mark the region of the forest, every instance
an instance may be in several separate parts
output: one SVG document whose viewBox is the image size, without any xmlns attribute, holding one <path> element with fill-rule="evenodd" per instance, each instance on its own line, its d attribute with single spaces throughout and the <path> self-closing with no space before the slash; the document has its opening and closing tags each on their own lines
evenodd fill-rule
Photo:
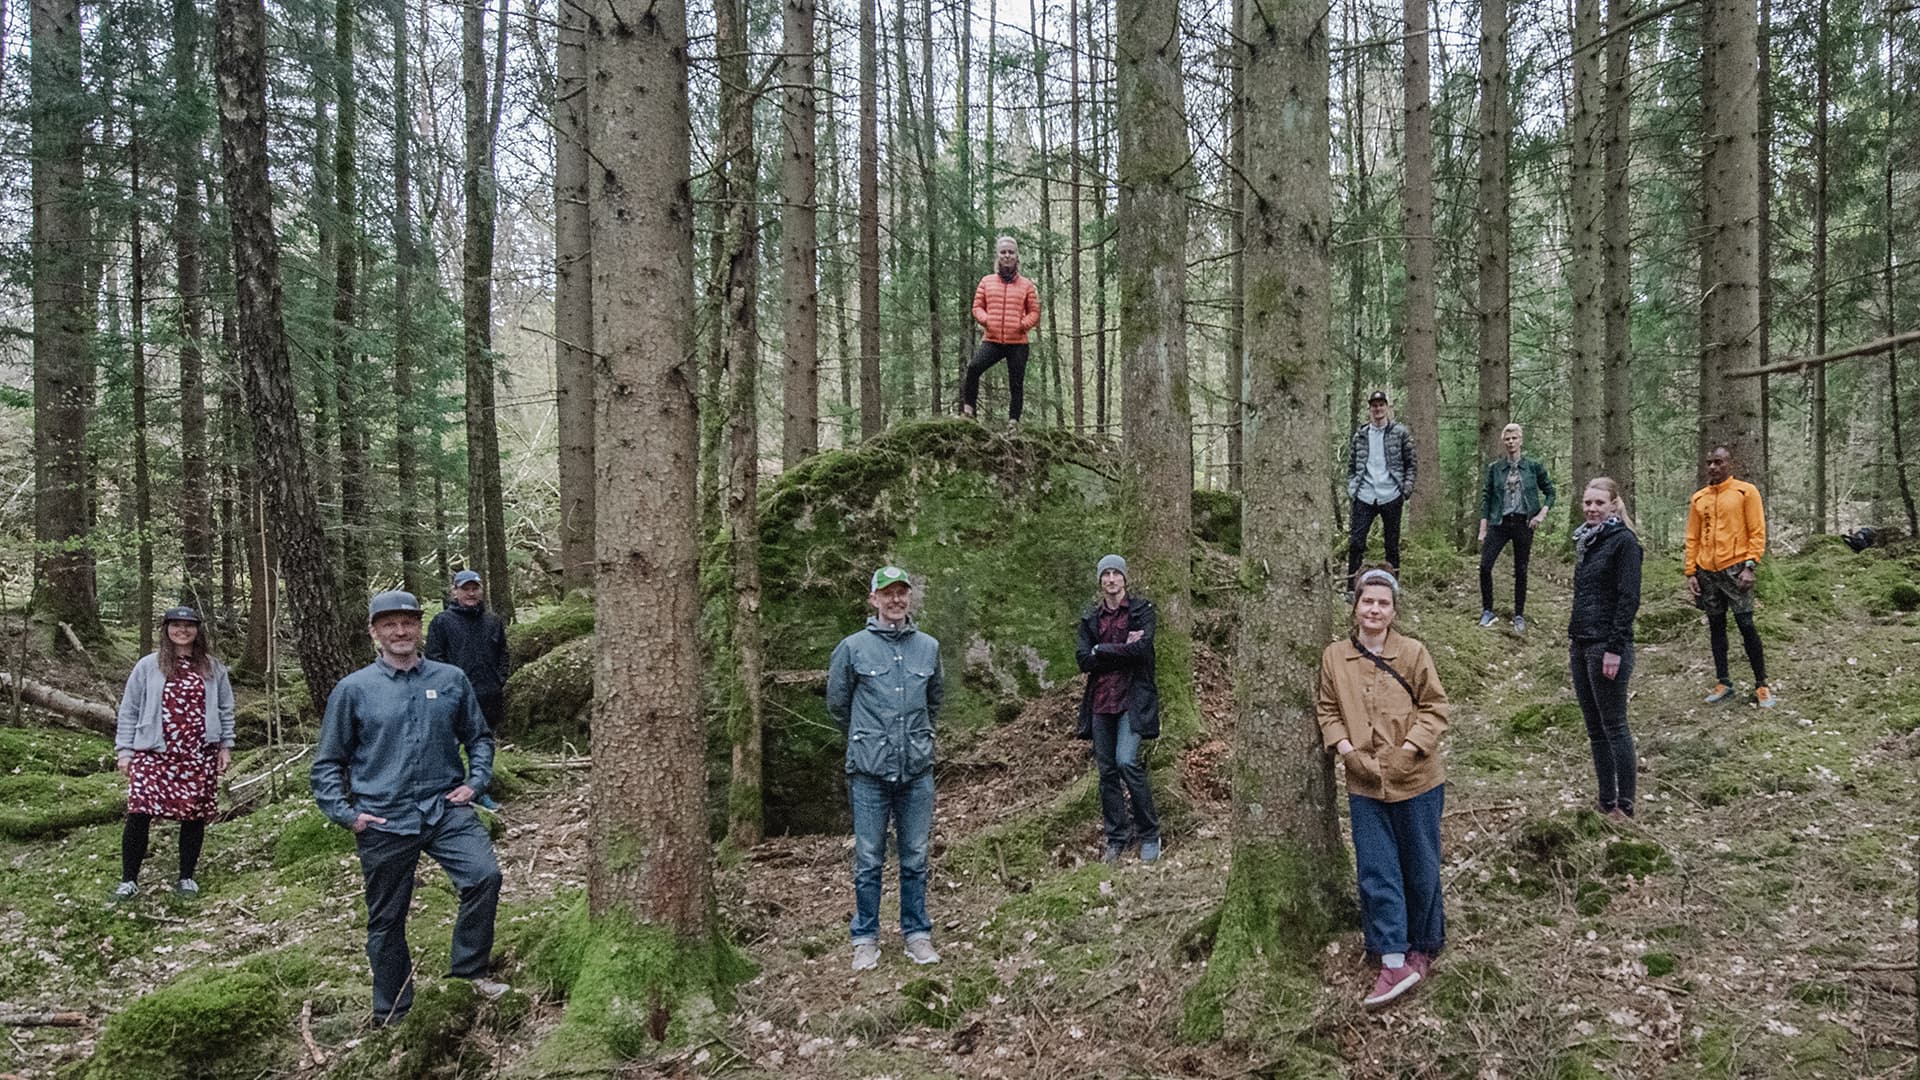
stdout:
<svg viewBox="0 0 1920 1080">
<path fill-rule="evenodd" d="M 0 1028 L 0 1076 L 115 1077 L 1910 1077 L 1920 1065 L 1920 678 L 1920 519 L 1913 473 L 1920 307 L 1920 8 L 1895 0 L 1402 0 L 651 1 L 0 0 L 0 622 Z M 418 999 L 401 1023 L 372 1019 L 360 842 L 308 790 L 331 694 L 374 657 L 367 598 L 405 589 L 434 617 L 464 570 L 477 571 L 511 659 L 483 823 L 502 876 L 492 994 L 446 972 L 462 891 L 424 861 L 410 907 Z M 1370 559 L 1393 564 L 1399 630 L 1423 642 L 1451 704 L 1441 856 L 1450 938 L 1416 994 L 1376 1012 L 1354 994 L 1379 960 L 1361 934 L 1349 769 L 1315 720 L 1321 650 L 1359 630 L 1344 561 L 1375 392 L 1406 429 L 1419 476 Z M 846 970 L 855 820 L 828 664 L 884 566 L 903 567 L 943 670 L 927 890 L 939 965 L 899 955 L 899 879 L 888 872 L 879 967 Z M 153 883 L 201 841 L 160 823 L 145 893 L 112 897 L 134 809 L 115 722 L 182 606 L 233 677 L 235 725 L 193 892 Z M 1102 787 L 1074 725 L 1084 686 L 1073 635 L 1109 552 L 1158 611 L 1159 735 L 1140 752 L 1159 804 L 1165 856 L 1102 859 Z M 1631 695 L 1639 817 L 1600 813 L 1566 646 L 1587 481 L 1611 476 L 1645 554 Z M 1750 616 L 1775 672 L 1721 698 L 1687 552 L 1692 499 L 1717 448 L 1766 506 Z M 1530 615 L 1476 597 L 1485 480 L 1512 423 L 1559 493 L 1540 514 Z M 1018 281 L 1038 300 L 1016 342 L 990 313 Z"/>
</svg>

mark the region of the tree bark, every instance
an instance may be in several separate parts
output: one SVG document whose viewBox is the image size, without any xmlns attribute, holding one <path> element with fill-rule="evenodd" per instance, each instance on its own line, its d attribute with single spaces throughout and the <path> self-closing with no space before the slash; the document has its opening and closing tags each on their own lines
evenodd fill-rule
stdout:
<svg viewBox="0 0 1920 1080">
<path fill-rule="evenodd" d="M 1333 496 L 1324 479 L 1324 448 L 1330 444 L 1326 342 L 1330 331 L 1329 64 L 1324 5 L 1285 0 L 1280 5 L 1244 5 L 1242 27 L 1246 66 L 1248 469 L 1244 491 L 1243 576 L 1252 586 L 1242 599 L 1233 666 L 1236 706 L 1231 861 L 1218 931 L 1206 974 L 1189 999 L 1184 1033 L 1193 1039 L 1259 1035 L 1230 1029 L 1233 996 L 1268 992 L 1275 974 L 1305 972 L 1336 920 L 1350 905 L 1330 757 L 1321 748 L 1314 696 L 1320 648 L 1331 636 L 1326 598 L 1332 580 Z"/>
<path fill-rule="evenodd" d="M 155 613 L 153 497 L 148 434 L 148 378 L 145 333 L 146 266 L 141 182 L 142 132 L 140 126 L 141 112 L 130 109 L 128 190 L 131 292 L 130 301 L 132 354 L 131 358 L 135 505 L 134 515 L 137 540 L 137 577 L 135 615 L 139 625 L 138 639 L 141 655 L 152 651 L 154 643 Z M 144 42 L 140 48 L 140 67 L 146 67 Z"/>
<path fill-rule="evenodd" d="M 393 382 L 396 409 L 394 451 L 396 490 L 394 516 L 403 587 L 417 596 L 422 594 L 423 569 L 420 544 L 423 528 L 418 509 L 419 485 L 415 417 L 417 346 L 413 309 L 418 250 L 412 215 L 412 177 L 411 162 L 412 124 L 407 0 L 390 0 L 393 29 L 393 182 L 392 230 L 394 247 Z M 563 13 L 575 10 L 574 5 L 562 4 Z M 563 438 L 562 470 L 566 461 Z"/>
<path fill-rule="evenodd" d="M 469 550 L 470 564 L 486 577 L 489 604 L 505 621 L 513 620 L 513 602 L 507 557 L 495 392 L 495 360 L 491 346 L 491 299 L 497 190 L 493 166 L 493 118 L 497 112 L 490 107 L 485 41 L 486 0 L 467 0 L 462 10 L 462 83 L 465 125 L 463 182 L 464 196 L 462 334 L 465 371 Z"/>
<path fill-rule="evenodd" d="M 1571 293 L 1569 396 L 1573 487 L 1608 472 L 1601 453 L 1605 434 L 1603 365 L 1605 342 L 1605 326 L 1601 287 L 1604 270 L 1600 231 L 1604 202 L 1604 154 L 1600 139 L 1603 92 L 1600 50 L 1596 47 L 1601 32 L 1600 0 L 1573 0 L 1572 114 L 1569 123 L 1570 169 L 1568 208 L 1571 253 L 1568 277 Z M 1581 512 L 1577 500 L 1568 500 L 1569 520 L 1578 522 Z"/>
<path fill-rule="evenodd" d="M 1039 256 L 1040 260 L 1039 286 L 1046 298 L 1043 308 L 1048 330 L 1032 351 L 1035 369 L 1050 374 L 1046 394 L 1041 400 L 1042 406 L 1050 400 L 1054 409 L 1056 427 L 1064 427 L 1063 382 L 1059 355 L 1058 308 L 1054 272 L 1051 175 L 1054 165 L 1049 130 L 1049 109 L 1046 82 L 1047 64 L 1045 10 L 1038 0 L 1029 0 L 1029 20 L 1035 28 L 1033 73 L 1035 82 L 1036 102 L 1034 123 L 1038 133 L 1039 206 L 1040 216 Z"/>
<path fill-rule="evenodd" d="M 1602 457 L 1608 475 L 1615 480 L 1628 506 L 1636 505 L 1632 402 L 1630 161 L 1631 97 L 1629 66 L 1631 39 L 1624 27 L 1633 14 L 1631 0 L 1608 0 L 1604 129 L 1603 257 L 1604 353 L 1603 374 L 1604 426 Z"/>
<path fill-rule="evenodd" d="M 813 0 L 783 0 L 783 38 L 784 98 L 781 116 L 782 141 L 782 244 L 784 363 L 782 461 L 789 470 L 819 450 L 819 374 L 818 175 L 816 162 L 815 33 L 816 12 Z"/>
<path fill-rule="evenodd" d="M 32 256 L 35 535 L 42 592 L 37 607 L 54 624 L 66 622 L 87 642 L 103 640 L 105 631 L 99 619 L 90 531 L 91 481 L 87 437 L 92 402 L 93 358 L 88 340 L 93 318 L 85 254 L 93 247 L 85 192 L 83 154 L 88 118 L 80 102 L 83 91 L 78 0 L 33 0 L 30 25 Z M 67 647 L 56 635 L 55 649 Z"/>
<path fill-rule="evenodd" d="M 261 0 L 217 0 L 215 25 L 223 169 L 232 240 L 241 357 L 259 481 L 266 489 L 264 514 L 271 523 L 291 603 L 301 616 L 295 623 L 296 641 L 312 707 L 320 713 L 335 683 L 354 666 L 337 605 L 339 594 L 304 453 L 282 313 L 278 242 L 273 225 L 266 139 L 265 15 Z"/>
<path fill-rule="evenodd" d="M 117 710 L 113 706 L 79 697 L 53 686 L 25 678 L 18 678 L 10 672 L 0 671 L 0 691 L 11 695 L 17 686 L 20 698 L 26 703 L 75 721 L 86 730 L 109 736 L 115 735 L 117 723 Z"/>
<path fill-rule="evenodd" d="M 1402 335 L 1406 400 L 1404 419 L 1411 431 L 1416 458 L 1429 474 L 1427 483 L 1417 485 L 1409 501 L 1410 524 L 1416 528 L 1438 521 L 1445 512 L 1444 483 L 1438 460 L 1439 379 L 1435 314 L 1430 37 L 1428 0 L 1403 0 L 1405 55 L 1403 75 L 1404 147 L 1403 218 L 1405 278 Z"/>
<path fill-rule="evenodd" d="M 1195 733 L 1191 663 L 1190 546 L 1193 463 L 1185 320 L 1189 152 L 1176 0 L 1120 0 L 1115 10 L 1119 197 L 1117 235 L 1121 309 L 1120 348 L 1123 359 L 1124 458 L 1121 537 L 1132 568 L 1131 583 L 1152 595 L 1160 610 L 1159 659 L 1164 731 L 1173 746 Z"/>
<path fill-rule="evenodd" d="M 694 479 L 697 444 L 692 344 L 693 276 L 686 16 L 680 0 L 632 6 L 622 0 L 593 0 L 587 22 L 589 145 L 595 148 L 589 199 L 597 243 L 593 257 L 595 336 L 601 378 L 596 382 L 596 653 L 588 880 L 589 910 L 662 928 L 684 940 L 710 936 L 713 901 L 705 811 L 705 772 L 697 618 L 700 605 Z"/>
<path fill-rule="evenodd" d="M 336 228 L 332 338 L 332 358 L 336 399 L 341 509 L 341 587 L 348 597 L 366 593 L 369 581 L 368 548 L 369 518 L 366 497 L 366 462 L 358 393 L 357 346 L 354 336 L 358 305 L 358 270 L 362 255 L 356 160 L 358 149 L 358 96 L 354 65 L 355 34 L 357 19 L 355 0 L 336 0 L 334 23 L 334 73 L 337 115 L 333 167 Z"/>
<path fill-rule="evenodd" d="M 204 226 L 198 187 L 205 169 L 199 132 L 182 133 L 173 138 L 174 218 L 171 227 L 175 250 L 178 348 L 181 442 L 180 524 L 184 580 L 183 601 L 206 614 L 213 600 L 213 520 L 208 481 L 208 422 L 201 342 L 204 331 L 204 287 L 201 270 L 201 231 Z M 203 97 L 198 72 L 199 12 L 193 0 L 171 0 L 173 47 L 170 64 L 175 108 L 192 114 Z"/>
<path fill-rule="evenodd" d="M 1079 21 L 1079 0 L 1069 0 L 1070 113 L 1069 160 L 1070 209 L 1068 214 L 1070 230 L 1069 334 L 1071 341 L 1074 431 L 1084 435 L 1086 428 L 1084 348 L 1082 334 L 1083 286 L 1081 146 L 1081 111 L 1082 93 L 1080 59 L 1082 43 Z"/>
<path fill-rule="evenodd" d="M 1248 53 L 1237 29 L 1247 24 L 1246 0 L 1234 0 L 1231 18 L 1236 32 L 1228 55 L 1231 68 L 1227 122 L 1229 143 L 1227 181 L 1229 265 L 1229 322 L 1227 334 L 1226 391 L 1228 402 L 1227 439 L 1227 486 L 1230 491 L 1244 491 L 1246 374 L 1245 363 L 1245 271 L 1247 168 L 1245 78 Z"/>
<path fill-rule="evenodd" d="M 937 417 L 943 412 L 943 378 L 944 323 L 941 307 L 943 293 L 940 252 L 940 190 L 937 179 L 938 133 L 934 110 L 933 22 L 931 0 L 921 0 L 921 124 L 916 146 L 922 189 L 924 224 L 927 248 L 926 304 L 930 346 L 929 415 Z"/>
<path fill-rule="evenodd" d="M 1705 152 L 1703 167 L 1704 240 L 1701 251 L 1702 287 L 1699 460 L 1716 445 L 1727 445 L 1740 477 L 1767 491 L 1767 479 L 1762 468 L 1758 382 L 1726 378 L 1730 372 L 1758 366 L 1758 234 L 1756 9 L 1752 0 L 1706 0 L 1703 57 Z"/>
<path fill-rule="evenodd" d="M 1758 65 L 1757 88 L 1756 176 L 1757 310 L 1757 356 L 1763 364 L 1771 354 L 1772 258 L 1771 198 L 1772 194 L 1772 104 L 1770 38 L 1772 0 L 1760 0 L 1755 43 Z M 1771 475 L 1770 376 L 1761 375 L 1758 382 L 1758 475 Z"/>
<path fill-rule="evenodd" d="M 560 539 L 563 587 L 570 590 L 592 586 L 594 573 L 595 488 L 594 469 L 594 321 L 591 265 L 593 249 L 588 177 L 590 150 L 586 137 L 587 109 L 586 15 L 583 5 L 562 0 L 557 48 L 557 91 L 554 104 L 555 140 L 555 350 L 559 456 Z"/>
<path fill-rule="evenodd" d="M 1508 0 L 1482 0 L 1479 46 L 1479 126 L 1477 259 L 1478 265 L 1478 427 L 1476 443 L 1481 461 L 1489 461 L 1502 452 L 1500 432 L 1512 420 L 1510 327 L 1511 309 L 1510 257 L 1511 240 L 1509 149 L 1512 131 L 1511 78 L 1508 57 Z"/>
<path fill-rule="evenodd" d="M 1827 352 L 1828 308 L 1828 248 L 1830 173 L 1828 146 L 1830 110 L 1830 34 L 1828 0 L 1820 0 L 1818 7 L 1815 52 L 1816 80 L 1816 111 L 1813 137 L 1814 181 L 1812 275 L 1814 356 L 1823 355 Z M 1821 533 L 1829 528 L 1827 493 L 1827 390 L 1825 365 L 1816 365 L 1809 372 L 1811 385 L 1812 473 L 1814 530 Z M 1762 353 L 1763 362 L 1771 363 L 1772 357 Z"/>
<path fill-rule="evenodd" d="M 878 191 L 877 0 L 860 0 L 859 172 L 859 250 L 860 434 L 863 440 L 878 435 L 884 426 L 881 395 L 879 286 L 880 270 Z"/>
</svg>

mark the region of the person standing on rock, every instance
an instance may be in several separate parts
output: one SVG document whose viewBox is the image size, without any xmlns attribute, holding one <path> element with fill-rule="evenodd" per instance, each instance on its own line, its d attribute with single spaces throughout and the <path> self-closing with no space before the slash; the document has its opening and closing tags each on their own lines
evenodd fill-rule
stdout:
<svg viewBox="0 0 1920 1080">
<path fill-rule="evenodd" d="M 1634 816 L 1637 758 L 1627 716 L 1629 680 L 1634 666 L 1634 621 L 1639 607 L 1643 550 L 1632 529 L 1615 481 L 1600 476 L 1588 482 L 1582 496 L 1583 524 L 1574 532 L 1575 568 L 1569 635 L 1571 680 L 1587 726 L 1596 776 L 1600 811 L 1617 822 Z"/>
<path fill-rule="evenodd" d="M 1440 823 L 1444 808 L 1445 774 L 1438 747 L 1448 725 L 1450 707 L 1425 644 L 1393 630 L 1401 586 L 1387 570 L 1372 569 L 1358 577 L 1350 637 L 1327 646 L 1322 656 L 1315 713 L 1326 745 L 1344 760 L 1366 949 L 1382 962 L 1377 977 L 1362 1003 L 1372 1009 L 1392 1001 L 1425 979 L 1445 940 Z"/>
<path fill-rule="evenodd" d="M 1501 434 L 1504 453 L 1486 466 L 1478 537 L 1481 544 L 1479 576 L 1483 608 L 1478 625 L 1489 628 L 1498 620 L 1493 610 L 1493 568 L 1503 549 L 1511 542 L 1514 554 L 1514 598 L 1511 624 L 1516 634 L 1524 633 L 1529 561 L 1535 531 L 1544 522 L 1556 499 L 1555 487 L 1543 464 L 1522 454 L 1523 428 L 1517 423 L 1508 423 Z"/>
<path fill-rule="evenodd" d="M 454 574 L 448 604 L 430 623 L 424 653 L 427 659 L 456 666 L 466 674 L 477 697 L 483 715 L 491 732 L 501 731 L 505 718 L 505 687 L 512 670 L 504 621 L 486 607 L 482 577 L 476 570 L 466 569 Z"/>
<path fill-rule="evenodd" d="M 1009 378 L 1009 425 L 1019 422 L 1023 412 L 1024 377 L 1029 355 L 1028 333 L 1039 324 L 1040 310 L 1036 286 L 1031 279 L 1019 274 L 1019 258 L 1015 239 L 1003 235 L 996 240 L 995 271 L 983 277 L 977 286 L 972 308 L 973 317 L 982 329 L 982 340 L 965 372 L 961 398 L 961 414 L 971 419 L 975 414 L 981 375 L 1004 358 Z"/>
<path fill-rule="evenodd" d="M 472 804 L 490 783 L 495 744 L 470 681 L 459 668 L 420 656 L 421 607 L 412 593 L 395 590 L 375 594 L 369 604 L 369 629 L 378 653 L 374 662 L 340 680 L 329 697 L 310 772 L 310 788 L 320 808 L 332 821 L 354 832 L 365 885 L 367 908 L 367 953 L 373 974 L 373 1021 L 379 1027 L 399 1021 L 412 1006 L 414 968 L 405 934 L 420 854 L 430 855 L 445 869 L 459 894 L 459 911 L 453 931 L 449 975 L 468 980 L 483 997 L 499 997 L 509 986 L 488 977 L 502 877 L 489 837 Z"/>
<path fill-rule="evenodd" d="M 115 746 L 118 770 L 128 778 L 129 791 L 122 841 L 122 875 L 112 897 L 126 901 L 138 894 L 137 877 L 148 851 L 151 821 L 155 816 L 180 822 L 178 895 L 191 898 L 200 894 L 195 876 L 207 824 L 217 816 L 218 779 L 230 765 L 235 736 L 235 704 L 227 668 L 211 653 L 198 611 L 184 606 L 165 610 L 157 650 L 138 661 L 129 675 L 118 712 Z"/>
<path fill-rule="evenodd" d="M 1090 740 L 1097 766 L 1105 839 L 1103 862 L 1114 864 L 1136 838 L 1142 863 L 1152 863 L 1161 855 L 1161 836 L 1147 769 L 1141 760 L 1141 742 L 1159 736 L 1159 702 L 1155 670 L 1155 607 L 1148 599 L 1128 594 L 1127 562 L 1121 555 L 1109 553 L 1098 561 L 1096 573 L 1099 597 L 1081 613 L 1075 655 L 1080 670 L 1088 675 L 1080 706 L 1076 737 Z"/>
<path fill-rule="evenodd" d="M 1691 600 L 1706 613 L 1717 682 L 1703 700 L 1710 705 L 1728 700 L 1736 693 L 1731 681 L 1726 616 L 1732 610 L 1755 681 L 1754 702 L 1763 709 L 1774 708 L 1779 701 L 1768 685 L 1763 646 L 1753 619 L 1753 595 L 1756 568 L 1765 551 L 1767 534 L 1763 502 L 1755 485 L 1733 478 L 1730 450 L 1720 445 L 1710 451 L 1704 461 L 1708 484 L 1690 497 L 1686 536 L 1684 571 Z"/>
<path fill-rule="evenodd" d="M 906 956 L 918 965 L 938 963 L 926 907 L 929 852 L 934 804 L 935 728 L 943 697 L 943 672 L 937 640 L 916 628 L 911 616 L 912 587 L 907 572 L 890 564 L 873 572 L 867 604 L 875 610 L 863 629 L 847 636 L 836 646 L 829 664 L 826 696 L 828 713 L 847 738 L 845 765 L 855 840 L 853 879 L 856 909 L 850 926 L 853 971 L 873 969 L 879 962 L 879 913 L 888 827 L 891 820 L 899 859 L 900 923 Z"/>
<path fill-rule="evenodd" d="M 1350 441 L 1347 491 L 1350 497 L 1350 528 L 1347 578 L 1350 590 L 1365 554 L 1373 521 L 1377 517 L 1382 521 L 1386 563 L 1397 574 L 1400 563 L 1400 539 L 1402 512 L 1412 494 L 1417 474 L 1417 458 L 1408 427 L 1392 418 L 1388 394 L 1376 389 L 1369 396 L 1369 421 L 1357 427 Z"/>
</svg>

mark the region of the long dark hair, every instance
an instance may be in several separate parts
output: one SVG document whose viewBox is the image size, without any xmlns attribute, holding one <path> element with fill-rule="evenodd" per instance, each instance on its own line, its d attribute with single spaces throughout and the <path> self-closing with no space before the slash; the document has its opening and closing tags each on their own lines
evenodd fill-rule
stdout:
<svg viewBox="0 0 1920 1080">
<path fill-rule="evenodd" d="M 156 659 L 166 681 L 174 681 L 179 675 L 179 662 L 183 657 L 187 660 L 192 671 L 204 677 L 211 673 L 212 660 L 205 623 L 192 622 L 196 629 L 194 640 L 183 650 L 175 646 L 167 632 L 167 626 L 170 621 L 186 622 L 186 620 L 163 620 L 160 627 L 161 631 L 156 649 Z"/>
</svg>

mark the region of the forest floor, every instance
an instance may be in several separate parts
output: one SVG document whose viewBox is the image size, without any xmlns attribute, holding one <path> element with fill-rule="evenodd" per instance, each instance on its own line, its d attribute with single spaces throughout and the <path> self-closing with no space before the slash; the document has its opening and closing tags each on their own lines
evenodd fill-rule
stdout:
<svg viewBox="0 0 1920 1080">
<path fill-rule="evenodd" d="M 1631 714 L 1642 762 L 1639 821 L 1616 829 L 1586 809 L 1593 783 L 1583 726 L 1566 687 L 1564 625 L 1570 568 L 1551 553 L 1536 554 L 1530 634 L 1477 629 L 1472 564 L 1436 553 L 1408 559 L 1413 586 L 1401 627 L 1428 642 L 1454 701 L 1444 842 L 1450 944 L 1426 986 L 1378 1014 L 1358 1005 L 1368 982 L 1357 927 L 1326 945 L 1312 1002 L 1265 1027 L 1294 1033 L 1286 1041 L 1183 1043 L 1176 1023 L 1207 958 L 1189 934 L 1221 900 L 1229 858 L 1225 780 L 1231 709 L 1223 660 L 1203 651 L 1199 676 L 1208 737 L 1155 775 L 1168 790 L 1168 852 L 1158 864 L 1103 866 L 1085 747 L 1071 738 L 1076 686 L 1060 686 L 1012 721 L 943 746 L 929 902 L 943 963 L 915 968 L 889 926 L 878 970 L 849 972 L 850 839 L 834 835 L 773 838 L 717 870 L 722 915 L 759 972 L 693 1044 L 626 1070 L 633 1077 L 1527 1077 L 1909 1077 L 1916 1068 L 1916 892 L 1920 885 L 1920 624 L 1867 592 L 1920 577 L 1920 556 L 1865 560 L 1831 547 L 1772 566 L 1760 606 L 1779 709 L 1700 703 L 1712 676 L 1701 620 L 1680 602 L 1678 568 L 1649 562 Z M 0 1048 L 0 1075 L 48 1076 L 94 1057 L 94 1075 L 197 1075 L 192 1065 L 163 1068 L 168 1054 L 219 1054 L 223 1038 L 260 1042 L 243 1075 L 376 1075 L 357 1059 L 367 998 L 359 876 L 349 843 L 297 796 L 211 829 L 198 902 L 165 895 L 172 830 L 159 826 L 142 898 L 114 907 L 119 830 L 111 812 L 48 839 L 0 839 L 0 1012 L 80 1010 L 80 1025 L 15 1027 Z M 503 952 L 578 896 L 585 864 L 583 785 L 563 760 L 508 755 L 514 781 L 500 818 Z M 432 1075 L 478 1076 L 513 1067 L 564 1007 L 524 985 L 508 1022 L 472 1026 Z M 445 954 L 455 898 L 438 869 L 423 867 L 411 934 L 428 991 Z M 3 781 L 63 767 L 76 807 L 97 795 L 98 774 L 51 738 L 36 760 L 0 760 L 0 838 L 23 795 Z M 139 995 L 168 984 L 197 988 L 182 1009 L 226 1018 L 211 1037 L 186 1015 L 106 1023 Z M 219 996 L 244 977 L 273 1003 L 251 1014 Z"/>
</svg>

